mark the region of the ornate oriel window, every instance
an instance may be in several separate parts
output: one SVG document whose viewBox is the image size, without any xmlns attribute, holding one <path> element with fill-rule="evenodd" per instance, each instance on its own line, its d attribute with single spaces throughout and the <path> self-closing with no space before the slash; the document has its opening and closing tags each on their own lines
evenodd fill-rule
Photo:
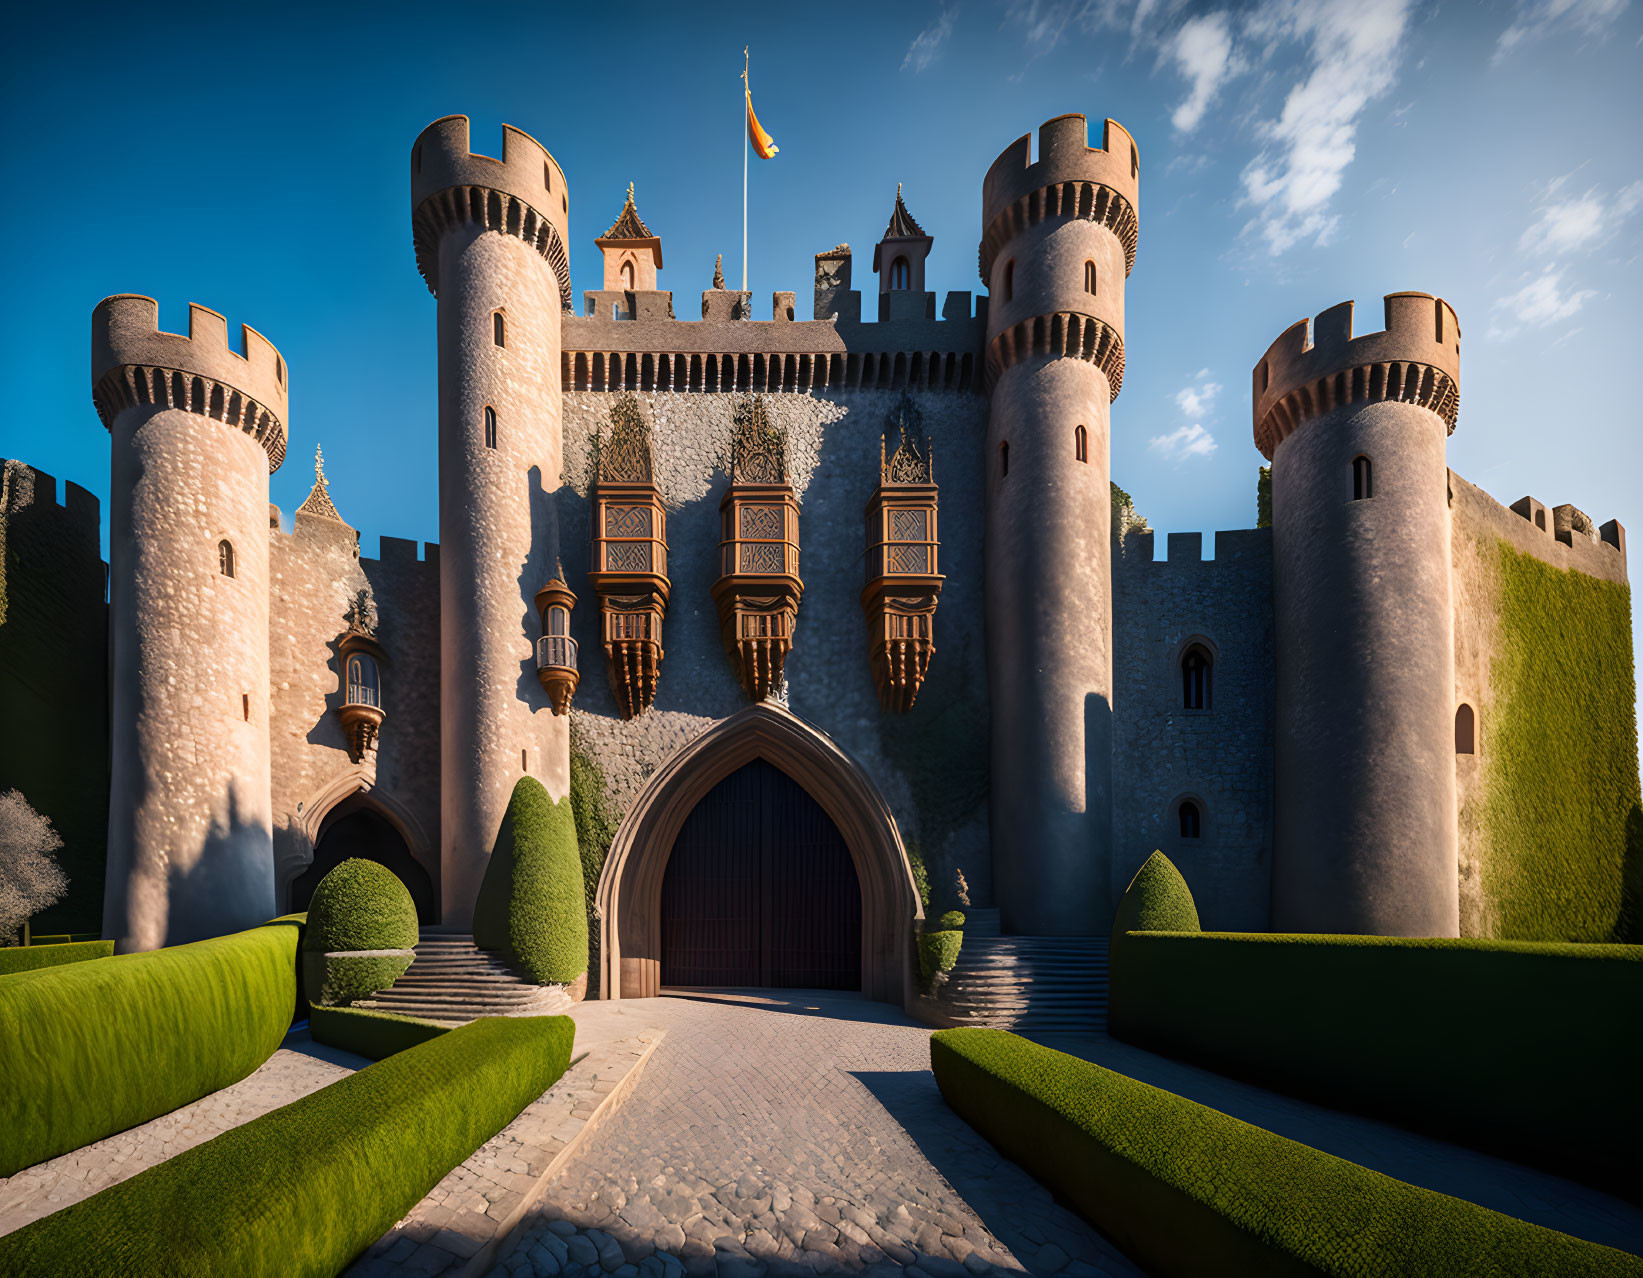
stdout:
<svg viewBox="0 0 1643 1278">
<path fill-rule="evenodd" d="M 781 690 L 786 653 L 790 650 L 803 587 L 799 574 L 798 504 L 786 470 L 786 435 L 771 422 L 762 396 L 746 397 L 735 407 L 730 486 L 721 503 L 720 575 L 713 588 L 724 648 L 737 667 L 739 678 L 751 697 L 762 701 Z"/>
<path fill-rule="evenodd" d="M 611 690 L 623 717 L 630 719 L 645 711 L 654 701 L 663 654 L 663 623 L 670 593 L 665 509 L 654 479 L 650 428 L 634 395 L 619 395 L 611 410 L 609 435 L 595 438 L 591 490 L 593 541 L 589 581 L 599 598 L 603 644 Z"/>
<path fill-rule="evenodd" d="M 891 423 L 900 429 L 900 445 L 887 459 L 881 436 L 880 482 L 867 506 L 867 582 L 860 599 L 868 621 L 870 662 L 880 703 L 885 710 L 899 713 L 911 710 L 934 655 L 933 620 L 943 580 L 938 564 L 938 490 L 933 478 L 933 452 L 928 443 L 922 455 L 907 431 L 918 426 L 917 411 L 905 396 Z"/>
<path fill-rule="evenodd" d="M 554 715 L 566 715 L 579 680 L 577 641 L 570 635 L 570 617 L 577 598 L 565 583 L 562 565 L 556 565 L 556 576 L 536 594 L 534 599 L 543 631 L 537 642 L 537 670 L 539 681 L 547 693 Z"/>
<path fill-rule="evenodd" d="M 357 592 L 345 616 L 347 626 L 337 641 L 341 696 L 337 711 L 351 759 L 358 764 L 374 747 L 384 720 L 382 667 L 387 657 L 376 636 L 377 620 L 374 603 L 368 590 Z"/>
</svg>

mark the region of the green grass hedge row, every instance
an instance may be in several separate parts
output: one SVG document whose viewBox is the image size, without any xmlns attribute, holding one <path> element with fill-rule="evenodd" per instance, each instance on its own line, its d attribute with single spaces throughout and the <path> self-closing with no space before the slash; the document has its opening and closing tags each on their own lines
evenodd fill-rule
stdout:
<svg viewBox="0 0 1643 1278">
<path fill-rule="evenodd" d="M 79 942 L 0 948 L 0 976 L 35 970 L 113 956 L 115 945 L 114 940 L 92 940 Z"/>
<path fill-rule="evenodd" d="M 516 783 L 476 901 L 473 930 L 477 947 L 502 953 L 529 979 L 544 984 L 570 984 L 588 970 L 588 927 L 580 852 L 572 806 L 568 798 L 555 804 L 539 781 L 527 775 Z"/>
<path fill-rule="evenodd" d="M 1108 1022 L 1115 1037 L 1330 1106 L 1356 1110 L 1561 1172 L 1641 1200 L 1643 1181 L 1635 1142 L 1617 1134 L 1643 1132 L 1643 1091 L 1636 1074 L 1643 1047 L 1643 947 L 1314 935 L 1130 932 L 1112 950 Z"/>
<path fill-rule="evenodd" d="M 341 1006 L 388 988 L 408 969 L 414 960 L 414 954 L 409 952 L 348 952 L 328 954 L 310 952 L 302 955 L 303 985 L 312 1006 Z"/>
<path fill-rule="evenodd" d="M 391 870 L 375 862 L 350 857 L 331 869 L 317 884 L 309 905 L 303 945 L 305 952 L 322 953 L 327 952 L 413 948 L 420 940 L 415 905 L 407 888 Z"/>
<path fill-rule="evenodd" d="M 1035 1175 L 1150 1273 L 1162 1275 L 1309 1275 L 1462 1278 L 1468 1275 L 1602 1276 L 1643 1274 L 1643 1260 L 1382 1175 L 1125 1076 L 998 1030 L 964 1028 L 937 1032 L 931 1039 L 932 1069 L 947 1103 L 1001 1151 Z"/>
<path fill-rule="evenodd" d="M 164 1114 L 244 1078 L 271 1056 L 289 1027 L 296 994 L 297 925 L 276 922 L 244 932 L 165 949 L 22 973 L 0 980 L 0 1177 Z"/>
<path fill-rule="evenodd" d="M 309 1022 L 310 1035 L 317 1042 L 356 1053 L 374 1060 L 380 1060 L 449 1032 L 452 1027 L 425 1019 L 359 1008 L 318 1006 L 311 1010 Z"/>
<path fill-rule="evenodd" d="M 0 1273 L 130 1276 L 169 1274 L 332 1278 L 403 1216 L 433 1187 L 557 1080 L 569 1063 L 575 1026 L 569 1018 L 484 1018 L 390 1057 L 0 1239 Z"/>
</svg>

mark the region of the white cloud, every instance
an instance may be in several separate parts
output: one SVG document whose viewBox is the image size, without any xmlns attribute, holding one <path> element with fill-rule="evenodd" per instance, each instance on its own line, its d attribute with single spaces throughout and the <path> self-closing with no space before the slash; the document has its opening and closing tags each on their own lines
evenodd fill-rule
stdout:
<svg viewBox="0 0 1643 1278">
<path fill-rule="evenodd" d="M 1168 434 L 1154 437 L 1149 440 L 1149 449 L 1159 453 L 1168 460 L 1179 462 L 1189 458 L 1198 457 L 1206 458 L 1214 454 L 1218 447 L 1213 435 L 1200 424 L 1182 425 Z"/>
<path fill-rule="evenodd" d="M 918 73 L 924 71 L 939 58 L 943 46 L 952 34 L 957 8 L 944 8 L 937 20 L 924 29 L 912 42 L 904 59 L 901 69 Z"/>
<path fill-rule="evenodd" d="M 1246 200 L 1258 209 L 1254 225 L 1274 256 L 1307 239 L 1319 245 L 1328 243 L 1339 219 L 1330 206 L 1354 157 L 1356 131 L 1366 106 L 1394 84 L 1404 46 L 1410 0 L 1268 0 L 1246 20 L 1246 35 L 1257 40 L 1302 39 L 1309 41 L 1311 73 L 1289 91 L 1278 119 L 1260 125 L 1263 147 L 1242 174 Z"/>
<path fill-rule="evenodd" d="M 1178 132 L 1189 133 L 1197 127 L 1221 86 L 1237 69 L 1233 56 L 1232 36 L 1227 12 L 1217 12 L 1190 19 L 1181 26 L 1169 42 L 1168 52 L 1180 72 L 1190 83 L 1189 95 L 1172 113 L 1172 124 Z"/>
<path fill-rule="evenodd" d="M 1517 17 L 1499 37 L 1492 61 L 1497 66 L 1523 43 L 1565 30 L 1572 30 L 1586 36 L 1602 36 L 1628 6 L 1629 0 L 1520 0 Z"/>
<path fill-rule="evenodd" d="M 1220 384 L 1204 380 L 1207 369 L 1198 375 L 1199 379 L 1198 385 L 1185 387 L 1175 395 L 1175 400 L 1183 415 L 1192 418 L 1202 418 L 1210 414 L 1214 401 L 1222 388 Z"/>
<path fill-rule="evenodd" d="M 1524 232 L 1518 244 L 1521 251 L 1555 254 L 1577 250 L 1600 243 L 1608 238 L 1643 204 L 1643 180 L 1623 188 L 1611 200 L 1595 188 L 1571 199 L 1549 202 L 1543 206 L 1536 221 Z M 1559 179 L 1551 184 L 1548 194 L 1555 195 L 1566 179 Z"/>
<path fill-rule="evenodd" d="M 1055 48 L 1070 22 L 1100 8 L 1083 0 L 1011 0 L 1005 11 L 1005 25 L 1019 27 L 1024 40 L 1038 54 L 1046 53 Z"/>
<path fill-rule="evenodd" d="M 1596 296 L 1596 290 L 1565 287 L 1563 268 L 1548 268 L 1544 273 L 1514 293 L 1498 299 L 1493 307 L 1495 315 L 1488 336 L 1495 339 L 1509 338 L 1525 327 L 1543 328 L 1567 319 L 1578 313 L 1587 301 Z"/>
</svg>

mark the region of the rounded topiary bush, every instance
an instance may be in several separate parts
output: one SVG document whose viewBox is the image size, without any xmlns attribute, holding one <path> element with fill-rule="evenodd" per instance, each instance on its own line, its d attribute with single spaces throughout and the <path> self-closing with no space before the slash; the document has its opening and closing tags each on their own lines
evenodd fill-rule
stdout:
<svg viewBox="0 0 1643 1278">
<path fill-rule="evenodd" d="M 1202 929 L 1189 887 L 1175 866 L 1159 851 L 1154 851 L 1133 878 L 1118 906 L 1112 929 L 1112 938 L 1115 943 L 1128 931 L 1174 931 L 1197 932 Z"/>
<path fill-rule="evenodd" d="M 961 911 L 951 910 L 942 914 L 937 921 L 936 930 L 960 930 L 965 926 L 966 917 Z"/>
<path fill-rule="evenodd" d="M 419 936 L 416 909 L 408 889 L 394 873 L 378 863 L 355 857 L 342 861 L 321 879 L 309 904 L 303 949 L 309 952 L 323 952 L 410 948 L 416 944 Z"/>
<path fill-rule="evenodd" d="M 475 905 L 474 938 L 478 947 L 503 953 L 526 978 L 544 984 L 574 984 L 587 975 L 589 947 L 586 906 L 580 852 L 570 798 L 554 803 L 541 783 L 532 777 L 521 777 L 514 789 Z"/>
<path fill-rule="evenodd" d="M 923 985 L 928 989 L 933 985 L 938 974 L 948 972 L 954 967 L 962 947 L 963 933 L 957 929 L 925 932 L 917 936 L 917 952 L 920 977 Z"/>
<path fill-rule="evenodd" d="M 332 868 L 317 885 L 309 906 L 303 941 L 302 980 L 310 1002 L 324 1006 L 346 1004 L 390 986 L 410 966 L 419 934 L 415 906 L 407 888 L 394 873 L 376 862 L 351 857 Z"/>
</svg>

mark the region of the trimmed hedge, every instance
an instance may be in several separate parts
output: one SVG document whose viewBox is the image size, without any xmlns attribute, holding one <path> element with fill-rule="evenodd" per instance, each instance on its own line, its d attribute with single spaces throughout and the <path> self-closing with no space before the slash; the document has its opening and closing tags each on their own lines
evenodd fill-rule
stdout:
<svg viewBox="0 0 1643 1278">
<path fill-rule="evenodd" d="M 485 1018 L 390 1057 L 0 1239 L 0 1272 L 133 1276 L 167 1273 L 332 1277 L 411 1210 L 421 1198 L 561 1076 L 570 1059 L 574 1025 L 570 1018 Z"/>
<path fill-rule="evenodd" d="M 1018 1162 L 1151 1273 L 1163 1275 L 1311 1275 L 1458 1278 L 1467 1275 L 1641 1275 L 1643 1260 L 1382 1175 L 1112 1071 L 998 1030 L 964 1028 L 937 1032 L 931 1039 L 932 1070 L 947 1103 L 1007 1156 Z"/>
<path fill-rule="evenodd" d="M 1130 931 L 1112 951 L 1109 1020 L 1112 1034 L 1137 1045 L 1334 1107 L 1355 1110 L 1556 1170 L 1643 1201 L 1635 1136 L 1643 1130 L 1643 1093 L 1636 1072 L 1643 1048 L 1643 947 L 1445 939 Z"/>
<path fill-rule="evenodd" d="M 962 947 L 963 933 L 956 929 L 921 933 L 917 937 L 918 958 L 921 980 L 926 987 L 930 986 L 937 973 L 950 971 L 955 964 Z"/>
<path fill-rule="evenodd" d="M 529 980 L 544 984 L 571 984 L 588 970 L 588 929 L 581 861 L 574 815 L 569 797 L 555 804 L 539 781 L 526 775 L 516 783 L 476 900 L 473 929 L 476 946 L 504 954 Z"/>
<path fill-rule="evenodd" d="M 1112 942 L 1115 948 L 1128 931 L 1200 932 L 1200 922 L 1189 887 L 1172 862 L 1156 849 L 1134 876 L 1120 901 L 1112 927 Z"/>
<path fill-rule="evenodd" d="M 409 952 L 349 953 L 303 954 L 303 975 L 305 988 L 312 1007 L 344 1006 L 388 988 L 411 966 L 415 955 Z"/>
<path fill-rule="evenodd" d="M 0 976 L 113 956 L 115 945 L 114 940 L 95 940 L 79 942 L 0 948 Z"/>
<path fill-rule="evenodd" d="M 407 888 L 391 870 L 375 862 L 350 857 L 331 869 L 316 886 L 307 911 L 307 926 L 302 943 L 306 953 L 413 948 L 420 939 L 415 905 Z"/>
<path fill-rule="evenodd" d="M 443 1035 L 451 1030 L 451 1026 L 420 1018 L 365 1009 L 321 1006 L 312 1009 L 309 1022 L 310 1036 L 317 1042 L 356 1053 L 374 1060 L 380 1060 Z"/>
<path fill-rule="evenodd" d="M 937 930 L 962 930 L 966 923 L 966 917 L 961 911 L 951 910 L 942 914 L 937 921 L 936 926 Z"/>
<path fill-rule="evenodd" d="M 170 948 L 23 973 L 0 980 L 0 1177 L 157 1117 L 248 1076 L 274 1052 L 288 1028 L 296 996 L 296 925 L 276 922 L 244 932 Z"/>
</svg>

